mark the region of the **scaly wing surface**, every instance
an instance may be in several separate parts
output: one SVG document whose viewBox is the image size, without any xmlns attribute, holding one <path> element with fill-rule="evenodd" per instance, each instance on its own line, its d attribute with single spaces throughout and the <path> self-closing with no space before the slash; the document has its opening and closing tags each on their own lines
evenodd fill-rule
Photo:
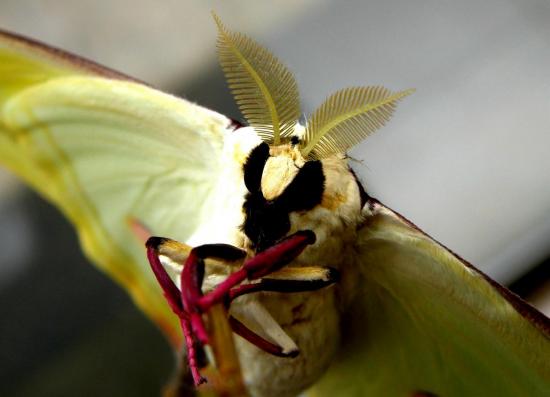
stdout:
<svg viewBox="0 0 550 397">
<path fill-rule="evenodd" d="M 358 255 L 361 276 L 356 285 L 357 294 L 349 311 L 344 332 L 344 348 L 338 361 L 311 391 L 311 396 L 438 396 L 442 397 L 465 396 L 550 396 L 550 322 L 546 317 L 432 239 L 407 220 L 372 198 L 364 208 L 365 224 L 359 232 Z"/>
<path fill-rule="evenodd" d="M 170 236 L 183 242 L 195 231 L 214 203 L 212 192 L 220 172 L 219 160 L 225 134 L 230 130 L 231 121 L 224 116 L 151 88 L 128 77 L 77 57 L 8 33 L 0 33 L 0 161 L 61 210 L 75 226 L 84 250 L 91 260 L 125 287 L 141 309 L 160 325 L 175 344 L 179 343 L 179 328 L 168 308 L 146 260 L 143 244 L 132 229 L 132 225 L 145 225 L 153 234 Z"/>
</svg>

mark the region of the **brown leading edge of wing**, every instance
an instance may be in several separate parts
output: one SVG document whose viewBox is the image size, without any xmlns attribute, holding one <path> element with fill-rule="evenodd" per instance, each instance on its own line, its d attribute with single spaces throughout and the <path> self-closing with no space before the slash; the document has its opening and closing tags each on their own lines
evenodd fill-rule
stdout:
<svg viewBox="0 0 550 397">
<path fill-rule="evenodd" d="M 4 42 L 9 47 L 25 53 L 28 57 L 42 59 L 65 68 L 71 69 L 85 73 L 107 78 L 130 81 L 147 85 L 147 84 L 139 80 L 84 58 L 67 52 L 60 49 L 20 35 L 0 29 L 0 47 Z"/>
<path fill-rule="evenodd" d="M 376 212 L 376 209 L 381 207 L 393 214 L 412 228 L 430 239 L 455 256 L 464 266 L 480 275 L 485 280 L 505 299 L 515 308 L 520 315 L 526 319 L 538 329 L 543 332 L 546 337 L 550 339 L 550 319 L 531 305 L 505 287 L 501 285 L 444 245 L 434 239 L 409 220 L 399 213 L 386 206 L 375 198 L 369 197 L 367 203 L 371 211 Z"/>
</svg>

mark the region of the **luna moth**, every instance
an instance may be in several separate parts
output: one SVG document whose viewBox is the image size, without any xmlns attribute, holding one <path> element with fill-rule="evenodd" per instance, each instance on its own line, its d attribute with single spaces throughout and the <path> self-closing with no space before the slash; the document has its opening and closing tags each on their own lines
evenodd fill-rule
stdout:
<svg viewBox="0 0 550 397">
<path fill-rule="evenodd" d="M 61 210 L 77 229 L 84 252 L 127 290 L 139 307 L 160 326 L 175 348 L 183 343 L 177 318 L 171 311 L 148 264 L 138 226 L 143 225 L 154 235 L 168 237 L 152 247 L 175 280 L 181 272 L 187 247 L 222 242 L 246 251 L 248 257 L 268 250 L 286 237 L 307 229 L 313 232 L 316 240 L 286 267 L 255 280 L 320 281 L 334 269 L 339 276 L 314 291 L 258 292 L 235 299 L 229 307 L 233 315 L 259 335 L 293 354 L 279 358 L 240 338 L 236 342 L 247 388 L 253 396 L 289 396 L 303 393 L 310 396 L 464 396 L 547 396 L 550 392 L 550 320 L 494 282 L 403 217 L 369 195 L 349 168 L 345 152 L 387 122 L 398 103 L 410 91 L 392 92 L 382 87 L 348 88 L 333 94 L 301 126 L 298 90 L 292 74 L 272 54 L 244 35 L 232 33 L 218 19 L 220 61 L 238 105 L 250 126 L 243 126 L 220 114 L 159 91 L 125 75 L 42 44 L 6 32 L 0 33 L 0 161 Z M 206 272 L 204 285 L 212 290 L 241 265 Z M 176 241 L 184 243 L 181 249 L 169 251 Z"/>
</svg>

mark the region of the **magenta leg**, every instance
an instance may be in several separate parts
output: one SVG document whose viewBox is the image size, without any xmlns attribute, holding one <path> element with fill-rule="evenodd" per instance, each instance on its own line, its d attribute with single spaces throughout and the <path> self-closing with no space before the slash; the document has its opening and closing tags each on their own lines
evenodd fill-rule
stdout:
<svg viewBox="0 0 550 397">
<path fill-rule="evenodd" d="M 165 270 L 160 261 L 156 250 L 159 245 L 163 242 L 163 238 L 153 237 L 146 242 L 147 252 L 147 256 L 153 272 L 163 291 L 164 295 L 173 311 L 180 318 L 180 322 L 184 336 L 185 343 L 187 348 L 188 361 L 195 387 L 205 382 L 207 380 L 200 375 L 198 367 L 197 356 L 192 329 L 193 327 L 193 322 L 197 322 L 193 315 L 186 312 L 181 296 L 182 295 Z M 204 342 L 199 338 L 203 344 Z"/>
<path fill-rule="evenodd" d="M 299 353 L 298 349 L 289 353 L 284 353 L 282 348 L 280 346 L 268 341 L 252 331 L 242 323 L 234 317 L 230 315 L 229 319 L 229 323 L 233 331 L 237 334 L 264 351 L 273 355 L 280 357 L 296 357 Z"/>
<path fill-rule="evenodd" d="M 189 314 L 191 327 L 195 335 L 202 344 L 208 344 L 208 336 L 203 323 L 200 310 L 196 303 L 202 296 L 202 285 L 204 273 L 204 262 L 202 258 L 198 257 L 196 249 L 192 249 L 188 257 L 181 274 L 181 301 L 184 308 Z"/>
<path fill-rule="evenodd" d="M 339 280 L 339 273 L 335 268 L 326 267 L 327 271 L 327 276 L 323 278 L 313 278 L 309 280 L 278 279 L 266 277 L 261 279 L 259 282 L 240 285 L 230 290 L 229 295 L 230 302 L 243 295 L 258 292 L 274 292 L 289 293 L 315 291 L 333 284 Z"/>
<path fill-rule="evenodd" d="M 154 274 L 163 291 L 165 297 L 174 313 L 180 317 L 185 314 L 180 297 L 181 294 L 177 287 L 169 276 L 158 258 L 157 248 L 165 239 L 158 237 L 151 237 L 146 241 L 147 255 L 148 259 Z"/>
<path fill-rule="evenodd" d="M 203 346 L 209 343 L 208 334 L 204 325 L 202 314 L 215 304 L 222 303 L 229 304 L 232 299 L 243 294 L 263 290 L 279 290 L 288 292 L 288 285 L 270 282 L 253 285 L 239 285 L 246 279 L 252 280 L 260 278 L 282 268 L 299 255 L 308 245 L 315 243 L 315 234 L 310 231 L 299 231 L 246 261 L 240 269 L 230 275 L 211 292 L 205 295 L 202 294 L 202 284 L 205 270 L 204 259 L 214 257 L 232 261 L 243 258 L 246 252 L 225 244 L 199 246 L 191 250 L 181 274 L 181 293 L 167 274 L 159 259 L 157 249 L 166 239 L 152 236 L 146 243 L 148 260 L 170 306 L 180 319 L 188 354 L 188 360 L 194 381 L 197 386 L 206 381 L 200 374 L 195 343 L 195 338 Z M 292 356 L 298 353 L 285 354 L 280 347 L 268 341 L 256 334 L 231 316 L 230 325 L 235 332 L 267 352 L 279 356 Z"/>
<path fill-rule="evenodd" d="M 313 232 L 309 231 L 300 231 L 288 237 L 287 237 L 280 242 L 246 261 L 243 267 L 230 275 L 212 291 L 198 300 L 197 304 L 202 310 L 206 310 L 214 304 L 221 302 L 230 295 L 230 290 L 246 279 L 256 279 L 278 270 L 296 258 L 306 247 L 306 246 L 315 242 L 315 236 Z"/>
<path fill-rule="evenodd" d="M 193 335 L 191 329 L 191 324 L 187 318 L 180 318 L 180 323 L 182 328 L 187 349 L 188 360 L 189 366 L 193 379 L 195 387 L 201 384 L 206 382 L 206 379 L 200 375 L 199 368 L 198 370 L 197 353 L 195 347 Z"/>
</svg>

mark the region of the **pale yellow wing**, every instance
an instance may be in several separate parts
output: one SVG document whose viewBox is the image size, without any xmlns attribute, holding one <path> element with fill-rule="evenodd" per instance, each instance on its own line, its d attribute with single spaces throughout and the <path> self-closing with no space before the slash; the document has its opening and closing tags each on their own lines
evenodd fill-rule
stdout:
<svg viewBox="0 0 550 397">
<path fill-rule="evenodd" d="M 354 303 L 348 312 L 344 330 L 344 346 L 338 360 L 319 384 L 315 386 L 309 396 L 437 396 L 442 397 L 465 396 L 522 396 L 550 396 L 550 322 L 546 317 L 439 244 L 402 217 L 372 198 L 364 209 L 366 218 L 358 243 L 360 274 Z"/>
<path fill-rule="evenodd" d="M 211 194 L 220 170 L 219 160 L 225 134 L 230 130 L 230 120 L 223 116 L 170 95 L 165 94 L 98 65 L 10 34 L 0 33 L 0 161 L 60 209 L 76 227 L 84 250 L 91 260 L 125 287 L 140 307 L 161 326 L 176 345 L 180 338 L 175 316 L 170 313 L 147 263 L 143 244 L 129 226 L 138 221 L 149 228 L 152 233 L 185 241 L 205 218 L 217 199 Z"/>
</svg>

